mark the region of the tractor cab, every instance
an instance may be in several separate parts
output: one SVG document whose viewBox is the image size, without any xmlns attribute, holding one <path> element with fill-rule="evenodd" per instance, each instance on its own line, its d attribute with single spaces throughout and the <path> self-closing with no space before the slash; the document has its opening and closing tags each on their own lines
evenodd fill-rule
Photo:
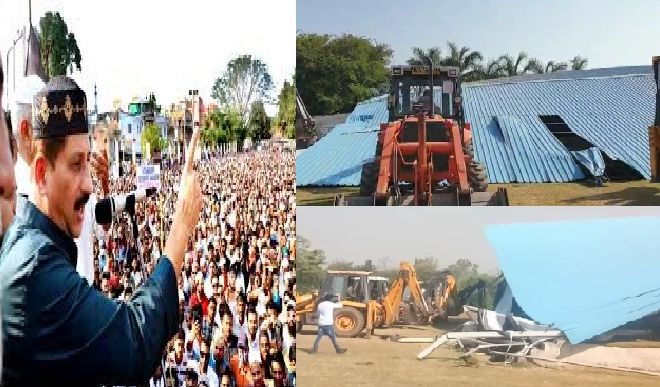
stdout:
<svg viewBox="0 0 660 387">
<path fill-rule="evenodd" d="M 429 119 L 433 119 L 436 114 L 444 118 L 456 120 L 462 123 L 464 121 L 461 106 L 459 71 L 458 67 L 439 66 L 433 68 L 433 76 L 431 80 L 430 66 L 393 66 L 391 74 L 390 94 L 388 100 L 389 122 L 404 119 L 408 116 L 415 115 L 420 111 L 425 111 L 429 113 Z"/>
</svg>

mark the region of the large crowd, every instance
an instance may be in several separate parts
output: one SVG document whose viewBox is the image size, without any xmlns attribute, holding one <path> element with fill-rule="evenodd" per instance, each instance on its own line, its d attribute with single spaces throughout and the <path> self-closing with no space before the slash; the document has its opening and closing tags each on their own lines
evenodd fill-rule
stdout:
<svg viewBox="0 0 660 387">
<path fill-rule="evenodd" d="M 295 206 L 295 154 L 278 143 L 270 143 L 261 149 L 228 154 L 205 151 L 196 164 L 204 193 L 204 205 L 198 225 L 189 237 L 181 280 L 178 285 L 181 322 L 180 329 L 164 352 L 162 362 L 149 382 L 151 386 L 196 386 L 221 387 L 295 386 L 296 343 L 295 301 L 296 283 L 295 256 L 296 215 Z M 172 221 L 181 171 L 181 160 L 165 158 L 161 163 L 161 188 L 157 194 L 137 204 L 135 214 L 138 237 L 134 238 L 133 222 L 127 213 L 116 216 L 108 233 L 94 242 L 94 286 L 119 302 L 131 299 L 151 272 L 160 255 Z M 111 194 L 127 193 L 135 189 L 135 168 L 127 165 L 124 176 L 111 180 Z"/>
</svg>

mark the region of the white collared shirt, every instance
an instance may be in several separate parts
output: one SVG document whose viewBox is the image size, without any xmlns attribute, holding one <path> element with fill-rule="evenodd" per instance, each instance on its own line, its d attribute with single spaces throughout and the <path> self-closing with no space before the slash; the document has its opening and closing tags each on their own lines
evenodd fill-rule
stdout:
<svg viewBox="0 0 660 387">
<path fill-rule="evenodd" d="M 33 184 L 31 178 L 31 171 L 30 167 L 27 163 L 22 157 L 18 157 L 15 166 L 15 173 L 17 190 L 17 194 L 27 196 L 30 201 L 33 202 Z"/>
</svg>

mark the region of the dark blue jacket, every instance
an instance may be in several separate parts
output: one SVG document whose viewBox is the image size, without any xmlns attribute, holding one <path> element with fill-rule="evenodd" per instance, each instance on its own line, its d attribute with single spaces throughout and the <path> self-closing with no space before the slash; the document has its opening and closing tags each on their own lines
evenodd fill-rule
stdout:
<svg viewBox="0 0 660 387">
<path fill-rule="evenodd" d="M 93 288 L 75 270 L 77 251 L 75 242 L 29 201 L 20 197 L 16 217 L 6 233 L 0 252 L 0 307 L 2 312 L 3 366 L 2 385 L 55 385 L 136 384 L 148 380 L 160 361 L 169 338 L 176 332 L 179 321 L 177 284 L 173 267 L 167 256 L 162 257 L 149 278 L 129 302 L 118 302 L 108 298 Z"/>
</svg>

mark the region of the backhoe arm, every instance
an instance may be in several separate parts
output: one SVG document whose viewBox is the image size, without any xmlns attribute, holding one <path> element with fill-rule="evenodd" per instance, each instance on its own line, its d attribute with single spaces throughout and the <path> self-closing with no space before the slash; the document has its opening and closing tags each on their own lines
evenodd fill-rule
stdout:
<svg viewBox="0 0 660 387">
<path fill-rule="evenodd" d="M 400 265 L 399 277 L 391 284 L 389 292 L 383 298 L 382 303 L 385 310 L 385 324 L 390 325 L 396 321 L 399 313 L 399 309 L 406 286 L 410 288 L 412 297 L 418 308 L 428 315 L 429 309 L 422 296 L 421 288 L 417 279 L 415 270 L 412 264 L 403 261 Z"/>
</svg>

